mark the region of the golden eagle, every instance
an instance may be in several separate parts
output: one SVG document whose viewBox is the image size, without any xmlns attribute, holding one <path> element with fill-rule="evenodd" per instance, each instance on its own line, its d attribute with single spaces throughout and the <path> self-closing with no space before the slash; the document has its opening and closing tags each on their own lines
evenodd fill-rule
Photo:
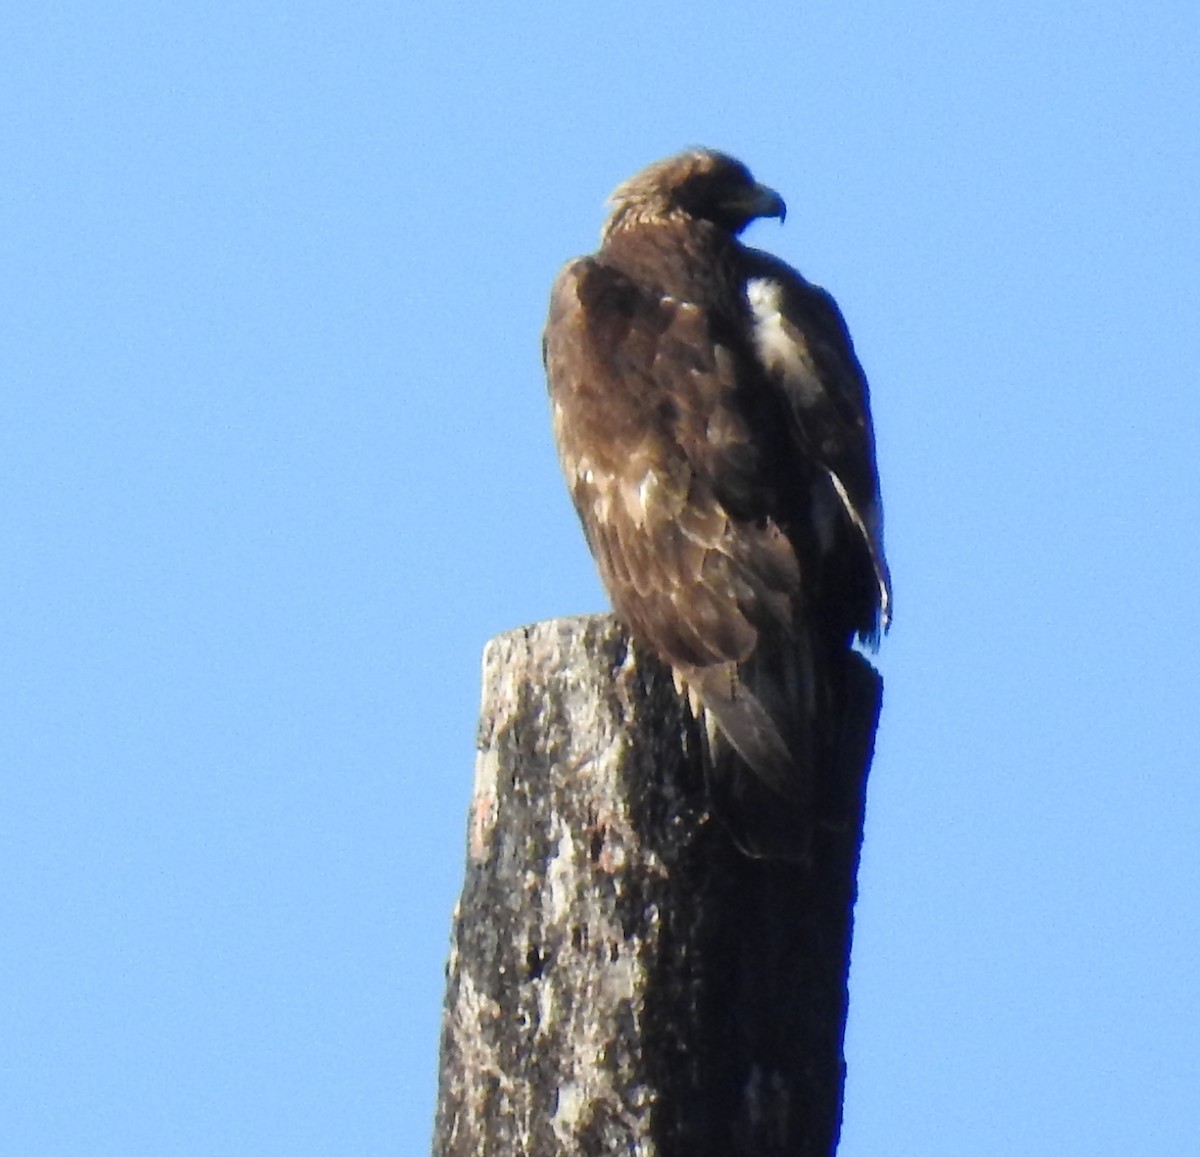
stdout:
<svg viewBox="0 0 1200 1157">
<path fill-rule="evenodd" d="M 567 263 L 554 284 L 543 346 L 555 435 L 564 473 L 604 585 L 631 634 L 671 666 L 727 741 L 779 799 L 806 799 L 828 744 L 829 676 L 834 660 L 857 638 L 873 646 L 890 621 L 891 603 L 867 384 L 839 309 L 831 296 L 781 260 L 741 244 L 737 237 L 753 218 L 785 216 L 785 202 L 736 160 L 715 150 L 692 149 L 649 166 L 614 190 L 597 253 Z"/>
</svg>

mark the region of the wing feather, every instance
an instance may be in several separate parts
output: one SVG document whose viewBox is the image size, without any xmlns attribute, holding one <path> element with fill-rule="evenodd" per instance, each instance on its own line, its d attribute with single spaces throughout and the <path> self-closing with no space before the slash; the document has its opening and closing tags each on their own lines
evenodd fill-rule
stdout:
<svg viewBox="0 0 1200 1157">
<path fill-rule="evenodd" d="M 759 373 L 748 354 L 714 335 L 715 319 L 697 305 L 646 292 L 617 271 L 586 257 L 569 265 L 556 281 L 543 344 L 559 453 L 577 511 L 614 607 L 637 635 L 694 684 L 739 753 L 778 791 L 794 788 L 797 753 L 792 708 L 761 702 L 753 686 L 736 672 L 753 656 L 764 633 L 776 648 L 793 632 L 793 609 L 800 592 L 800 566 L 795 549 L 774 518 L 762 440 L 745 411 L 746 376 Z"/>
<path fill-rule="evenodd" d="M 877 643 L 880 630 L 887 631 L 892 611 L 891 583 L 883 549 L 883 520 L 869 403 L 869 387 L 842 314 L 831 294 L 806 280 L 786 263 L 758 250 L 746 250 L 747 285 L 760 328 L 759 354 L 769 375 L 788 400 L 801 452 L 824 467 L 833 499 L 855 529 L 867 553 L 875 587 L 860 594 L 863 605 L 854 629 L 868 642 Z"/>
</svg>

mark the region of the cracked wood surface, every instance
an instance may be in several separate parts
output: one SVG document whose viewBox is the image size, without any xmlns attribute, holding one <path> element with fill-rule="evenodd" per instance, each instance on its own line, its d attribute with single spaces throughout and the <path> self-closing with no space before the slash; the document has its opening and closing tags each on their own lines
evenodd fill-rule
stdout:
<svg viewBox="0 0 1200 1157">
<path fill-rule="evenodd" d="M 499 636 L 485 648 L 483 696 L 464 888 L 455 911 L 443 1029 L 434 1157 L 588 1157 L 621 1153 L 646 1157 L 830 1157 L 840 1130 L 847 972 L 865 787 L 879 705 L 880 679 L 859 655 L 846 657 L 841 764 L 820 791 L 810 865 L 751 860 L 740 852 L 710 805 L 700 733 L 665 668 L 631 643 L 611 615 L 549 621 Z"/>
</svg>

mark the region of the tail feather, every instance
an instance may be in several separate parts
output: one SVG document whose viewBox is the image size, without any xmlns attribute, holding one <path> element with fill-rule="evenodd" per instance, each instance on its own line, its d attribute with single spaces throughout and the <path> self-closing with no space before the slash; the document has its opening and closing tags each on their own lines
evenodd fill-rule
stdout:
<svg viewBox="0 0 1200 1157">
<path fill-rule="evenodd" d="M 705 712 L 715 721 L 721 736 L 762 781 L 779 795 L 787 798 L 795 793 L 796 755 L 776 719 L 754 692 L 740 677 L 737 669 L 732 663 L 704 668 L 683 669 L 683 679 L 696 693 Z"/>
<path fill-rule="evenodd" d="M 681 668 L 676 675 L 685 683 L 695 708 L 698 699 L 705 717 L 715 810 L 748 855 L 797 861 L 807 855 L 813 796 L 821 750 L 821 704 L 827 700 L 820 683 L 820 671 L 809 639 L 794 640 L 787 649 L 768 650 L 739 665 L 730 663 L 702 668 Z"/>
</svg>

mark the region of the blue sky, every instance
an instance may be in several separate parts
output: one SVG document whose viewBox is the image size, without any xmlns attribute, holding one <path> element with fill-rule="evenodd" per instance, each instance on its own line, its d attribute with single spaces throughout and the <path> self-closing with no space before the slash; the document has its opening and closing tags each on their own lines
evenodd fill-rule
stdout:
<svg viewBox="0 0 1200 1157">
<path fill-rule="evenodd" d="M 871 379 L 898 608 L 880 660 L 887 682 L 860 885 L 842 1157 L 1187 1154 L 1200 1134 L 1199 729 L 1195 676 L 1200 334 L 1200 20 L 1193 0 L 1127 6 L 1045 3 L 725 5 L 158 4 L 9 4 L 0 23 L 0 865 L 0 1153 L 27 1156 L 411 1154 L 428 1151 L 449 918 L 461 877 L 482 645 L 502 629 L 605 605 L 554 461 L 537 344 L 550 281 L 565 258 L 593 249 L 607 191 L 646 162 L 694 142 L 731 150 L 788 198 L 788 223 L 757 223 L 750 234 L 837 294 Z"/>
</svg>

